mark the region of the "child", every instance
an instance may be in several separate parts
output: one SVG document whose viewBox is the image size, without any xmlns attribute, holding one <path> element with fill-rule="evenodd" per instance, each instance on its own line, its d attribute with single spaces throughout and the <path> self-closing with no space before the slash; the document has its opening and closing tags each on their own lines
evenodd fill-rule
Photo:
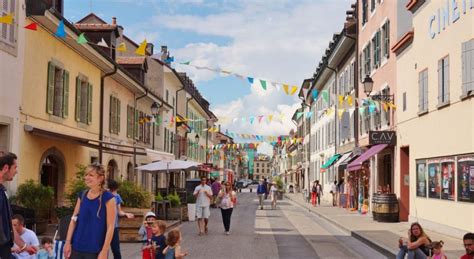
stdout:
<svg viewBox="0 0 474 259">
<path fill-rule="evenodd" d="M 140 228 L 138 232 L 139 236 L 141 237 L 143 242 L 145 243 L 151 240 L 151 238 L 153 235 L 151 230 L 151 226 L 150 224 L 157 220 L 156 214 L 150 211 L 151 212 L 146 213 L 145 218 L 145 220 Z"/>
<path fill-rule="evenodd" d="M 151 239 L 153 243 L 156 247 L 156 259 L 164 259 L 165 257 L 163 253 L 164 248 L 165 250 L 166 244 L 166 238 L 164 234 L 165 234 L 166 230 L 166 224 L 163 220 L 159 220 L 155 222 L 155 223 L 152 227 L 152 231 L 154 236 Z"/>
<path fill-rule="evenodd" d="M 442 250 L 442 248 L 444 243 L 441 239 L 439 242 L 432 242 L 431 247 L 432 245 L 433 251 L 433 256 L 430 258 L 435 259 L 448 259 Z"/>
<path fill-rule="evenodd" d="M 181 252 L 180 241 L 181 243 L 181 234 L 179 230 L 177 229 L 172 229 L 168 234 L 167 241 L 166 239 L 167 243 L 168 246 L 164 249 L 163 254 L 165 255 L 164 259 L 174 259 L 174 258 L 178 259 L 182 259 L 183 257 L 188 255 L 188 253 L 186 252 Z"/>
<path fill-rule="evenodd" d="M 54 259 L 55 257 L 52 244 L 53 244 L 53 240 L 51 238 L 47 237 L 43 237 L 41 240 L 42 249 L 39 250 L 37 259 Z"/>
</svg>

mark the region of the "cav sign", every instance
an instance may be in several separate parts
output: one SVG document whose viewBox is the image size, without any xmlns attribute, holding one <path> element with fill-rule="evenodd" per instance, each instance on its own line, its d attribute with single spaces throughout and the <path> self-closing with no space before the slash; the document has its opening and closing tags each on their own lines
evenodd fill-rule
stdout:
<svg viewBox="0 0 474 259">
<path fill-rule="evenodd" d="M 394 131 L 369 131 L 369 145 L 381 144 L 396 145 L 396 132 Z"/>
</svg>

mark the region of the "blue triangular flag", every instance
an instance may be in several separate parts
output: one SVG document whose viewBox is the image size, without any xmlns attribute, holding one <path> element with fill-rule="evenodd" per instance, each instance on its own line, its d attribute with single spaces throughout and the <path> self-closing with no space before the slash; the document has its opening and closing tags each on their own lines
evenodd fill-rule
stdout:
<svg viewBox="0 0 474 259">
<path fill-rule="evenodd" d="M 250 77 L 247 77 L 248 80 L 250 84 L 253 84 L 254 82 L 254 78 Z"/>
<path fill-rule="evenodd" d="M 313 99 L 316 99 L 318 95 L 318 90 L 317 89 L 313 89 L 312 93 Z"/>
<path fill-rule="evenodd" d="M 65 21 L 61 20 L 57 28 L 55 35 L 58 37 L 66 38 L 66 34 L 64 26 L 64 22 Z"/>
<path fill-rule="evenodd" d="M 370 105 L 369 106 L 369 113 L 371 113 L 375 112 L 376 106 L 377 105 L 372 104 Z"/>
</svg>

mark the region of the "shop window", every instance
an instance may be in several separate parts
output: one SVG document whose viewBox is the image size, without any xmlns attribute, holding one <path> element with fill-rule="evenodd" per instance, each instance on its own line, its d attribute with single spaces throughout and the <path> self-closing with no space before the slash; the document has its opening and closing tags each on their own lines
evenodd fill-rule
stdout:
<svg viewBox="0 0 474 259">
<path fill-rule="evenodd" d="M 429 185 L 428 196 L 431 198 L 438 198 L 438 200 L 441 196 L 441 176 L 440 172 L 439 163 L 438 162 L 430 163 L 428 161 Z"/>
<path fill-rule="evenodd" d="M 416 173 L 417 171 L 416 178 L 416 193 L 417 197 L 426 197 L 427 195 L 426 185 L 427 177 L 426 163 L 423 159 L 422 161 L 417 161 L 416 164 Z"/>
<path fill-rule="evenodd" d="M 458 197 L 458 201 L 465 202 L 469 202 L 474 203 L 474 154 L 470 154 L 470 155 L 458 157 L 457 163 L 458 187 L 458 192 L 457 190 Z"/>
<path fill-rule="evenodd" d="M 447 157 L 449 158 L 435 159 L 427 160 L 428 168 L 429 190 L 429 198 L 435 198 L 449 200 L 454 200 L 455 178 L 455 168 L 454 157 Z"/>
</svg>

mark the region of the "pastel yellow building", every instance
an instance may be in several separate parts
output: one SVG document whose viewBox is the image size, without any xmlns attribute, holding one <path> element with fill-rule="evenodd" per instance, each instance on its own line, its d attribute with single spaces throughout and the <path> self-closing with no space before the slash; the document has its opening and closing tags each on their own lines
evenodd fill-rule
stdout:
<svg viewBox="0 0 474 259">
<path fill-rule="evenodd" d="M 413 14 L 413 29 L 406 33 L 392 49 L 397 55 L 397 135 L 400 158 L 396 162 L 396 175 L 409 171 L 409 178 L 400 178 L 403 184 L 409 185 L 409 221 L 419 221 L 424 227 L 443 233 L 449 233 L 460 238 L 465 232 L 474 231 L 474 46 L 474 10 L 473 1 L 455 0 L 451 1 L 410 1 L 407 7 Z"/>
</svg>

